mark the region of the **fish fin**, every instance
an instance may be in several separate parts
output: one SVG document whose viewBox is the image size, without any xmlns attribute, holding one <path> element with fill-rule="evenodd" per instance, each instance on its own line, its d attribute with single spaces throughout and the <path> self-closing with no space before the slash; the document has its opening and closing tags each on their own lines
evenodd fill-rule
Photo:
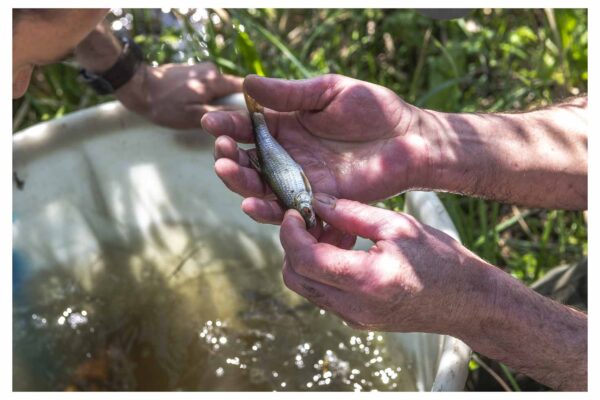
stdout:
<svg viewBox="0 0 600 400">
<path fill-rule="evenodd" d="M 262 174 L 262 169 L 261 165 L 260 160 L 257 153 L 254 151 L 248 151 L 247 153 L 250 163 L 254 169 L 258 172 Z"/>
<path fill-rule="evenodd" d="M 303 170 L 301 168 L 300 173 L 304 182 L 306 188 L 309 193 L 312 193 L 312 189 L 310 183 Z"/>
<path fill-rule="evenodd" d="M 258 104 L 256 100 L 249 95 L 244 90 L 244 96 L 247 108 L 250 113 L 264 113 L 264 108 L 262 105 Z"/>
</svg>

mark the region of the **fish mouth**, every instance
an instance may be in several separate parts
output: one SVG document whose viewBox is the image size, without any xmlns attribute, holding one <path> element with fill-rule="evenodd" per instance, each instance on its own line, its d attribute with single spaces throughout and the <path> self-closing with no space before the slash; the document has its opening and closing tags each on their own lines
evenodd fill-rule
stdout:
<svg viewBox="0 0 600 400">
<path fill-rule="evenodd" d="M 300 212 L 305 221 L 308 230 L 316 225 L 316 220 L 312 207 L 311 207 L 306 206 L 301 208 Z"/>
</svg>

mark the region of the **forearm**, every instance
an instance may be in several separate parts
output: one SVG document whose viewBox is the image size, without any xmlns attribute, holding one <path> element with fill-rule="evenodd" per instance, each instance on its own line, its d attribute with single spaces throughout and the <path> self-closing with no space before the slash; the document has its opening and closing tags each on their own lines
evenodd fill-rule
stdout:
<svg viewBox="0 0 600 400">
<path fill-rule="evenodd" d="M 475 299 L 471 305 L 475 310 L 467 314 L 473 317 L 453 334 L 471 346 L 474 350 L 499 361 L 531 377 L 539 382 L 558 390 L 587 390 L 587 315 L 551 300 L 533 291 L 502 271 L 481 261 L 478 273 L 473 274 L 487 293 L 480 299 Z M 483 273 L 486 279 L 479 279 Z"/>
<path fill-rule="evenodd" d="M 567 103 L 532 112 L 516 114 L 448 114 L 422 109 L 415 123 L 428 148 L 427 170 L 429 175 L 424 179 L 430 189 L 454 192 L 484 197 L 510 203 L 546 208 L 587 209 L 587 98 L 579 98 Z"/>
</svg>

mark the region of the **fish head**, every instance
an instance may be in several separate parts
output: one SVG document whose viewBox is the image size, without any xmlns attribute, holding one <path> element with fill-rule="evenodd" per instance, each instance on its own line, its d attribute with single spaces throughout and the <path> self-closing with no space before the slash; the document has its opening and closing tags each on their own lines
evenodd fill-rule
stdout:
<svg viewBox="0 0 600 400">
<path fill-rule="evenodd" d="M 294 201 L 294 207 L 301 215 L 305 221 L 307 229 L 309 229 L 316 226 L 316 218 L 314 210 L 312 204 L 312 196 L 309 192 L 301 191 L 295 196 Z"/>
</svg>

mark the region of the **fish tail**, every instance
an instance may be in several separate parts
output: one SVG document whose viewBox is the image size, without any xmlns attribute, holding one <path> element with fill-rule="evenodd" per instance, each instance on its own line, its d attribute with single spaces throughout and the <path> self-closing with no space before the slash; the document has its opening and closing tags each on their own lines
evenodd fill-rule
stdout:
<svg viewBox="0 0 600 400">
<path fill-rule="evenodd" d="M 264 109 L 262 105 L 258 104 L 256 100 L 249 95 L 244 90 L 244 96 L 247 108 L 250 113 L 264 113 Z"/>
</svg>

